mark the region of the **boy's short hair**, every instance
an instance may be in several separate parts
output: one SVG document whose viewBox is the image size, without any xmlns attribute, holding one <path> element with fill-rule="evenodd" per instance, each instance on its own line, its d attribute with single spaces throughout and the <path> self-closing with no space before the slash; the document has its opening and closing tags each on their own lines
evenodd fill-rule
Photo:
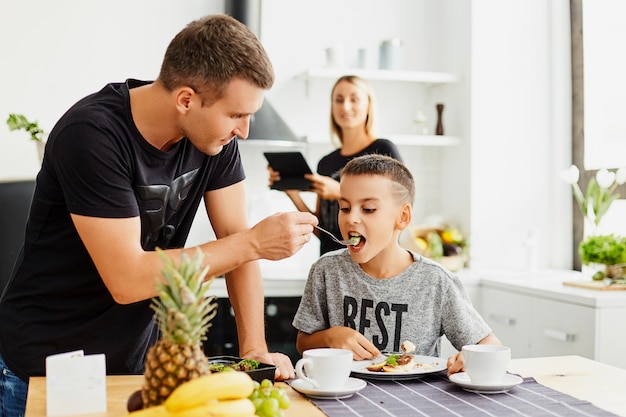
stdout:
<svg viewBox="0 0 626 417">
<path fill-rule="evenodd" d="M 158 79 L 169 91 L 182 86 L 189 86 L 206 100 L 213 102 L 221 98 L 226 87 L 234 77 L 242 79 L 268 91 L 274 83 L 274 71 L 268 55 L 257 37 L 243 24 L 228 15 L 210 15 L 191 22 L 173 38 L 166 51 Z"/>
<path fill-rule="evenodd" d="M 355 176 L 362 175 L 376 175 L 385 177 L 391 180 L 397 185 L 397 189 L 393 190 L 396 197 L 403 203 L 407 203 L 413 205 L 415 197 L 415 184 L 413 176 L 407 167 L 401 162 L 387 155 L 373 154 L 368 154 L 353 159 L 348 162 L 341 171 L 340 177 L 342 178 L 346 175 L 351 175 Z"/>
</svg>

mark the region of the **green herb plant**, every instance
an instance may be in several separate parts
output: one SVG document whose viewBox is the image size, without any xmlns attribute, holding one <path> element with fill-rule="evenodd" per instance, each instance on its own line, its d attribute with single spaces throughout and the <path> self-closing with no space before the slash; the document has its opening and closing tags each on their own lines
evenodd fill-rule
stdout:
<svg viewBox="0 0 626 417">
<path fill-rule="evenodd" d="M 594 279 L 600 279 L 607 278 L 618 279 L 622 278 L 624 273 L 623 268 L 626 264 L 626 237 L 613 234 L 607 235 L 592 235 L 583 240 L 579 246 L 579 253 L 582 264 L 589 265 L 594 263 L 606 265 L 606 269 L 604 273 L 598 273 L 594 275 Z"/>
<path fill-rule="evenodd" d="M 43 141 L 45 133 L 43 129 L 40 128 L 37 121 L 32 122 L 27 119 L 24 115 L 18 114 L 10 114 L 6 122 L 8 126 L 11 131 L 18 130 L 22 129 L 29 133 L 32 141 Z"/>
</svg>

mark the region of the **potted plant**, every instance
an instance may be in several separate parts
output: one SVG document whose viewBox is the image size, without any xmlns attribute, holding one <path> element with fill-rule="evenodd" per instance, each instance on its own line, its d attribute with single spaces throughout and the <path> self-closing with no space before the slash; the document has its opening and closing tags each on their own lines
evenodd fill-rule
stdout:
<svg viewBox="0 0 626 417">
<path fill-rule="evenodd" d="M 6 121 L 10 131 L 19 130 L 24 130 L 30 134 L 30 139 L 36 142 L 40 163 L 43 159 L 43 155 L 45 146 L 45 138 L 46 134 L 44 130 L 39 126 L 37 121 L 31 122 L 23 114 L 9 114 L 7 121 Z"/>
<path fill-rule="evenodd" d="M 601 265 L 602 269 L 596 272 L 592 278 L 596 280 L 610 279 L 612 283 L 626 281 L 624 267 L 626 267 L 626 237 L 611 234 L 607 235 L 593 235 L 588 237 L 582 241 L 579 247 L 579 253 L 581 258 L 581 262 L 586 265 Z"/>
</svg>

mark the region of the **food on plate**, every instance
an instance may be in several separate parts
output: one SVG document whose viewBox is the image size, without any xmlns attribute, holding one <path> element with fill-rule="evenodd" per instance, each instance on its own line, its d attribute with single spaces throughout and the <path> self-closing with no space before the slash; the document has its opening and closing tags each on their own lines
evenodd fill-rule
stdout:
<svg viewBox="0 0 626 417">
<path fill-rule="evenodd" d="M 416 347 L 413 343 L 407 340 L 408 341 L 404 341 L 401 345 L 401 349 L 406 353 L 411 353 L 415 351 Z"/>
<path fill-rule="evenodd" d="M 220 372 L 225 370 L 246 371 L 254 370 L 259 368 L 259 362 L 255 360 L 251 359 L 243 359 L 237 362 L 233 361 L 230 363 L 209 363 L 209 370 L 212 372 Z"/>
<path fill-rule="evenodd" d="M 438 363 L 416 363 L 414 360 L 414 356 L 410 353 L 414 351 L 416 347 L 411 341 L 404 341 L 401 345 L 401 349 L 403 350 L 404 354 L 395 354 L 389 355 L 386 359 L 366 367 L 367 371 L 376 372 L 403 373 L 415 371 L 416 369 L 427 370 L 432 369 L 434 365 L 438 365 Z"/>
<path fill-rule="evenodd" d="M 374 372 L 407 372 L 411 371 L 414 366 L 413 355 L 409 354 L 394 354 L 389 356 L 384 360 L 367 367 L 367 370 Z"/>
</svg>

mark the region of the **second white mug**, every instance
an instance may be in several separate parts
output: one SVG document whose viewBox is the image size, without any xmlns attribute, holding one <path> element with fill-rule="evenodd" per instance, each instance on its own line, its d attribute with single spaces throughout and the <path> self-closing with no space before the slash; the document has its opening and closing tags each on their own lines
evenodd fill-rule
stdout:
<svg viewBox="0 0 626 417">
<path fill-rule="evenodd" d="M 505 346 L 491 345 L 467 345 L 462 347 L 462 353 L 465 370 L 472 384 L 481 385 L 492 385 L 500 383 L 503 379 L 509 365 L 511 354 L 510 348 Z"/>
</svg>

